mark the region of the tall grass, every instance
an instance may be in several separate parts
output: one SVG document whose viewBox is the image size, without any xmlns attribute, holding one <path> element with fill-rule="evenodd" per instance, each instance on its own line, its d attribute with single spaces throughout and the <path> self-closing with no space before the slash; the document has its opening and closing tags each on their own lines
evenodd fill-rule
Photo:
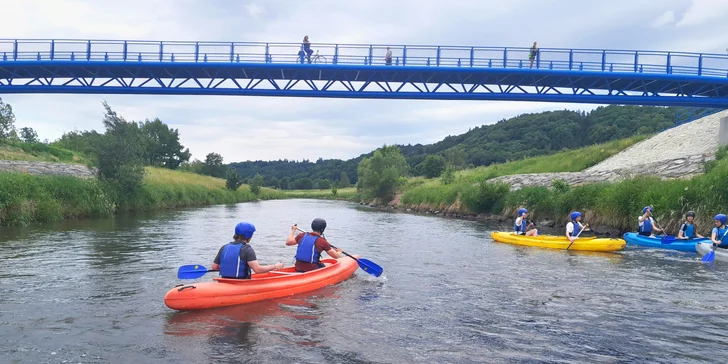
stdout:
<svg viewBox="0 0 728 364">
<path fill-rule="evenodd" d="M 41 143 L 27 143 L 18 141 L 4 140 L 0 142 L 0 160 L 40 161 L 51 162 L 78 163 L 87 163 L 88 161 L 83 157 L 71 151 L 54 146 Z"/>
<path fill-rule="evenodd" d="M 312 190 L 288 190 L 280 191 L 288 198 L 299 198 L 322 199 L 333 199 L 356 200 L 360 197 L 355 187 L 350 187 L 346 188 L 339 188 L 335 196 L 330 189 Z"/>
<path fill-rule="evenodd" d="M 32 223 L 54 221 L 71 218 L 94 217 L 105 217 L 110 216 L 120 209 L 106 192 L 106 187 L 96 179 L 82 179 L 64 176 L 38 176 L 16 173 L 0 173 L 0 225 L 26 225 Z M 191 206 L 245 202 L 260 199 L 275 199 L 286 198 L 280 191 L 263 188 L 258 195 L 254 195 L 246 185 L 234 191 L 225 189 L 225 181 L 216 178 L 158 168 L 147 167 L 145 179 L 141 189 L 133 199 L 123 204 L 125 211 L 146 211 Z"/>
</svg>

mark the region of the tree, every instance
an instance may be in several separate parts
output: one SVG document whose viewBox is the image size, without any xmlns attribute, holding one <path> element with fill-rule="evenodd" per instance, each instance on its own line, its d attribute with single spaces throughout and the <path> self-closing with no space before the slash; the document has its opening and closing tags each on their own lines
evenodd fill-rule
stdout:
<svg viewBox="0 0 728 364">
<path fill-rule="evenodd" d="M 421 173 L 428 178 L 432 178 L 439 177 L 445 168 L 446 163 L 445 158 L 439 155 L 433 155 L 431 154 L 426 157 L 422 163 L 418 164 L 419 173 Z"/>
<path fill-rule="evenodd" d="M 467 161 L 468 155 L 462 148 L 456 147 L 445 150 L 444 155 L 447 164 L 451 166 L 455 169 L 464 169 L 467 165 Z"/>
<path fill-rule="evenodd" d="M 205 161 L 202 170 L 202 174 L 220 178 L 224 177 L 226 169 L 223 163 L 223 158 L 220 154 L 212 152 L 206 155 Z"/>
<path fill-rule="evenodd" d="M 0 139 L 8 139 L 14 134 L 15 128 L 14 124 L 16 119 L 10 104 L 7 104 L 2 101 L 2 98 L 0 98 Z"/>
<path fill-rule="evenodd" d="M 291 181 L 289 177 L 284 177 L 280 179 L 279 185 L 281 190 L 287 190 L 291 188 Z"/>
<path fill-rule="evenodd" d="M 398 187 L 405 182 L 404 179 L 408 171 L 409 167 L 398 146 L 394 145 L 390 146 L 385 145 L 375 151 L 373 156 L 369 158 L 364 158 L 359 164 L 357 169 L 358 177 L 357 190 L 361 192 L 366 197 L 374 197 L 382 199 L 382 202 L 388 202 L 393 199 Z"/>
<path fill-rule="evenodd" d="M 106 111 L 103 122 L 107 132 L 96 140 L 94 147 L 98 163 L 98 171 L 100 179 L 109 185 L 117 203 L 123 206 L 136 196 L 141 187 L 145 172 L 143 165 L 143 158 L 146 146 L 144 136 L 137 123 L 127 121 L 111 109 L 105 101 L 103 104 Z"/>
<path fill-rule="evenodd" d="M 189 149 L 184 149 L 179 140 L 179 133 L 177 129 L 170 129 L 168 125 L 163 122 L 157 118 L 152 121 L 147 120 L 143 123 L 139 123 L 148 140 L 145 159 L 148 165 L 176 169 L 180 164 L 189 160 L 191 155 Z"/>
<path fill-rule="evenodd" d="M 338 192 L 337 186 L 336 183 L 332 183 L 331 186 L 331 192 L 333 196 L 336 196 Z"/>
<path fill-rule="evenodd" d="M 258 174 L 256 174 L 254 178 L 251 180 L 250 185 L 250 190 L 253 194 L 258 195 L 264 182 L 262 175 Z"/>
<path fill-rule="evenodd" d="M 313 187 L 313 182 L 311 178 L 305 177 L 303 178 L 299 178 L 295 180 L 294 184 L 296 189 L 312 189 Z"/>
<path fill-rule="evenodd" d="M 342 171 L 340 175 L 338 183 L 338 187 L 342 188 L 346 188 L 351 186 L 351 183 L 348 174 L 344 171 Z"/>
<path fill-rule="evenodd" d="M 24 127 L 20 129 L 20 136 L 23 141 L 27 143 L 40 143 L 37 132 L 32 128 L 28 127 Z"/>
<path fill-rule="evenodd" d="M 319 179 L 317 182 L 317 188 L 320 189 L 330 189 L 331 187 L 331 182 L 327 179 Z"/>
<path fill-rule="evenodd" d="M 237 170 L 232 168 L 228 168 L 226 172 L 226 188 L 229 190 L 234 191 L 238 189 L 242 184 L 242 178 Z"/>
</svg>

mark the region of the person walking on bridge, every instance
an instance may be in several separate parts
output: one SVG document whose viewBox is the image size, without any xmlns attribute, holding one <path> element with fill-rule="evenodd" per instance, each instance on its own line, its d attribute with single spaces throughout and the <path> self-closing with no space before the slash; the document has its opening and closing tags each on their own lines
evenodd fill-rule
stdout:
<svg viewBox="0 0 728 364">
<path fill-rule="evenodd" d="M 385 56 L 385 65 L 392 65 L 392 52 L 390 48 L 390 47 L 385 48 L 387 49 Z"/>
<path fill-rule="evenodd" d="M 535 40 L 530 50 L 529 56 L 530 64 L 530 68 L 532 68 L 538 52 L 537 42 Z"/>
</svg>

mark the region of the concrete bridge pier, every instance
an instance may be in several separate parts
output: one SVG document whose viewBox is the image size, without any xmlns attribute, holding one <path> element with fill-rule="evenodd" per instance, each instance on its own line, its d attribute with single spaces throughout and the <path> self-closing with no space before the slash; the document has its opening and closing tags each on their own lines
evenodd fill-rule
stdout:
<svg viewBox="0 0 728 364">
<path fill-rule="evenodd" d="M 719 141 L 719 146 L 723 146 L 728 145 L 728 116 L 721 118 L 719 126 L 719 131 L 718 135 Z"/>
</svg>

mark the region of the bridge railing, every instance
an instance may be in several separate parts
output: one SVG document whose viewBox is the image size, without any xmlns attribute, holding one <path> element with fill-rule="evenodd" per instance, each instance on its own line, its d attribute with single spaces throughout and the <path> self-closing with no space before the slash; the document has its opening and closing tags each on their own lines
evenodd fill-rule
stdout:
<svg viewBox="0 0 728 364">
<path fill-rule="evenodd" d="M 529 47 L 472 47 L 452 46 L 390 45 L 393 56 L 392 65 L 399 66 L 516 68 L 620 72 L 675 74 L 722 77 L 728 77 L 728 55 L 634 50 L 613 50 L 540 48 L 531 66 Z M 299 63 L 307 61 L 299 56 L 301 43 L 202 42 L 164 41 L 72 40 L 50 40 L 0 39 L 0 55 L 2 62 L 39 60 L 78 61 L 173 62 L 208 62 Z M 361 45 L 316 43 L 311 46 L 321 57 L 316 63 L 383 66 L 388 45 Z"/>
</svg>

